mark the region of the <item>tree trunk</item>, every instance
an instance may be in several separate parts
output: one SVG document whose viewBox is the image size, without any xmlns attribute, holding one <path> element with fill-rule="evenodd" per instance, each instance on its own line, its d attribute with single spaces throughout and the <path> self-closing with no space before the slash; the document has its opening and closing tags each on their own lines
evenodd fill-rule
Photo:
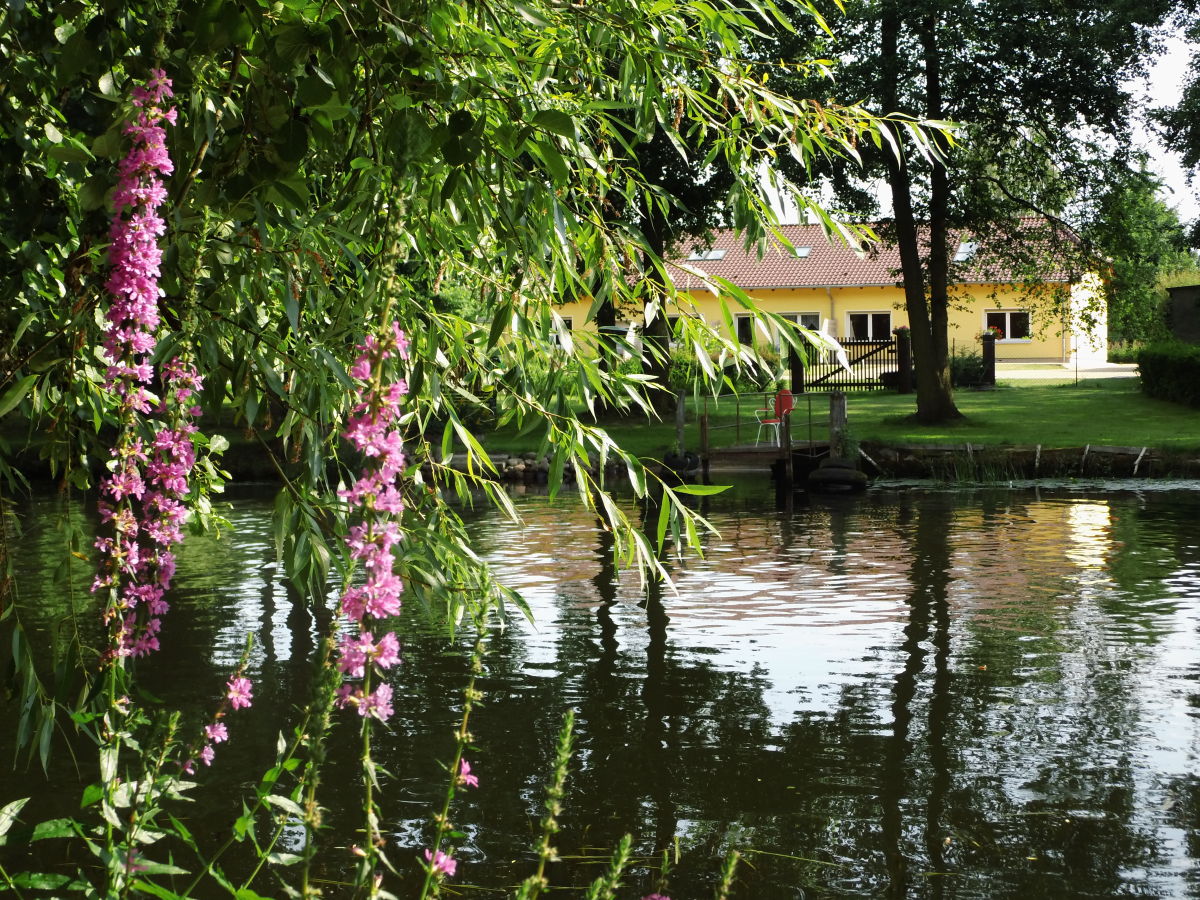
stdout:
<svg viewBox="0 0 1200 900">
<path fill-rule="evenodd" d="M 928 415 L 923 410 L 918 396 L 918 419 L 923 422 L 939 422 L 962 417 L 953 400 L 949 361 L 948 326 L 949 297 L 948 292 L 948 271 L 949 267 L 948 232 L 949 180 L 945 165 L 936 159 L 932 163 L 930 189 L 928 271 L 930 320 L 932 344 L 931 366 L 939 386 L 937 399 Z M 921 20 L 920 34 L 924 57 L 926 80 L 926 114 L 929 119 L 940 120 L 944 118 L 940 64 L 937 49 L 936 33 L 937 25 L 936 16 L 931 14 Z M 931 138 L 940 149 L 946 149 L 940 134 Z"/>
<path fill-rule="evenodd" d="M 917 420 L 929 424 L 962 417 L 954 403 L 950 384 L 947 345 L 947 309 L 945 265 L 945 185 L 943 169 L 942 219 L 942 248 L 941 305 L 931 304 L 926 298 L 926 274 L 921 257 L 919 232 L 912 204 L 912 182 L 906 159 L 888 154 L 887 158 L 889 186 L 892 194 L 896 244 L 901 260 L 905 305 L 909 320 L 916 379 Z M 884 109 L 895 110 L 899 107 L 897 84 L 900 77 L 898 47 L 901 16 L 895 1 L 885 4 L 881 22 L 881 68 L 882 84 L 880 95 Z M 901 133 L 894 129 L 897 146 L 901 140 Z"/>
<path fill-rule="evenodd" d="M 643 261 L 643 277 L 652 290 L 644 302 L 644 311 L 642 339 L 642 355 L 643 373 L 652 377 L 650 400 L 655 408 L 661 412 L 668 411 L 676 393 L 670 388 L 671 364 L 669 348 L 670 335 L 666 314 L 665 298 L 667 290 L 659 269 Z M 651 251 L 664 260 L 668 243 L 666 236 L 669 225 L 661 219 L 661 212 L 645 203 L 643 207 L 643 233 Z M 652 303 L 657 303 L 658 307 L 652 320 L 646 320 L 645 307 Z"/>
</svg>

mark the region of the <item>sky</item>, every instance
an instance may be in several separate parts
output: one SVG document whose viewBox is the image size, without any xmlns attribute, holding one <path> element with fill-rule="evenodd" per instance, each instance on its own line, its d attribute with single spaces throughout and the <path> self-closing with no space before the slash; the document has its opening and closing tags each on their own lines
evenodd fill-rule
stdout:
<svg viewBox="0 0 1200 900">
<path fill-rule="evenodd" d="M 1142 78 L 1131 80 L 1127 85 L 1136 98 L 1146 98 L 1148 107 L 1170 106 L 1178 102 L 1184 80 L 1188 73 L 1191 50 L 1180 34 L 1166 40 L 1162 54 Z M 1166 190 L 1163 199 L 1170 205 L 1175 207 L 1185 222 L 1192 221 L 1200 217 L 1200 176 L 1190 187 L 1187 183 L 1186 174 L 1177 155 L 1165 149 L 1145 125 L 1139 128 L 1135 141 L 1149 152 L 1151 168 L 1163 178 Z"/>
</svg>

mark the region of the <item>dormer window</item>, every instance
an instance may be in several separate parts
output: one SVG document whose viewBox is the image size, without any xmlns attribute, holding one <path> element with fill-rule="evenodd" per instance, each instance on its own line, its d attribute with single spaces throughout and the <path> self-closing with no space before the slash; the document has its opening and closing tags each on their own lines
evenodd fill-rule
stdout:
<svg viewBox="0 0 1200 900">
<path fill-rule="evenodd" d="M 691 253 L 688 258 L 689 261 L 718 261 L 724 258 L 727 251 L 724 249 L 710 249 L 708 250 L 696 250 Z"/>
<path fill-rule="evenodd" d="M 968 261 L 974 256 L 978 248 L 978 242 L 967 241 L 960 244 L 958 249 L 953 258 L 954 263 L 960 263 Z"/>
<path fill-rule="evenodd" d="M 795 258 L 802 259 L 808 258 L 811 254 L 812 248 L 811 246 L 798 246 L 793 248 Z"/>
</svg>

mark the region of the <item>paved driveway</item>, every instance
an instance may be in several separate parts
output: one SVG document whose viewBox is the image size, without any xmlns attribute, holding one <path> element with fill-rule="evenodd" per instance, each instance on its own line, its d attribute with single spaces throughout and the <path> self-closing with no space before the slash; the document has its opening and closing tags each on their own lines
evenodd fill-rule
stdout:
<svg viewBox="0 0 1200 900">
<path fill-rule="evenodd" d="M 1082 365 L 1077 368 L 1073 365 L 1045 364 L 1026 364 L 1015 362 L 997 363 L 996 372 L 997 380 L 1064 380 L 1106 378 L 1137 378 L 1137 365 L 1132 363 L 1105 363 Z"/>
</svg>

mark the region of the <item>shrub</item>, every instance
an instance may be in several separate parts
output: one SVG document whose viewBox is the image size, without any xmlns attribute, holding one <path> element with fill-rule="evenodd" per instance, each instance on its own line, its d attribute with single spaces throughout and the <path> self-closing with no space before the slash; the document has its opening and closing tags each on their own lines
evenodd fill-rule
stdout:
<svg viewBox="0 0 1200 900">
<path fill-rule="evenodd" d="M 1144 347 L 1137 354 L 1138 369 L 1143 392 L 1150 396 L 1200 408 L 1200 345 L 1177 343 L 1161 343 Z"/>
<path fill-rule="evenodd" d="M 952 353 L 949 359 L 952 387 L 976 387 L 983 384 L 985 380 L 985 366 L 982 354 L 971 352 Z"/>
<path fill-rule="evenodd" d="M 1125 344 L 1110 344 L 1108 348 L 1107 357 L 1108 361 L 1114 363 L 1132 363 L 1136 362 L 1139 354 L 1145 345 L 1141 343 L 1127 343 Z"/>
</svg>

